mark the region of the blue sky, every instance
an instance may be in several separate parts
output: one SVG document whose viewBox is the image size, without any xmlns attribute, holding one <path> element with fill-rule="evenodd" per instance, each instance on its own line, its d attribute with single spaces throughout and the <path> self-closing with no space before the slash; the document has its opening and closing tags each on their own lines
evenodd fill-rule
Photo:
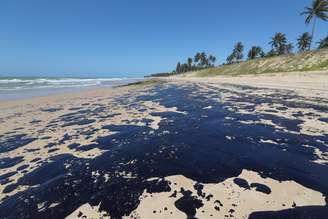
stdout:
<svg viewBox="0 0 328 219">
<path fill-rule="evenodd" d="M 289 40 L 294 43 L 300 33 L 311 30 L 311 27 L 304 24 L 304 19 L 299 14 L 305 6 L 310 4 L 311 0 L 204 0 L 200 1 L 192 0 L 19 0 L 0 0 L 0 76 L 25 76 L 29 75 L 40 76 L 96 76 L 100 77 L 125 76 L 141 76 L 149 73 L 171 71 L 175 66 L 177 61 L 184 61 L 188 56 L 192 56 L 200 50 L 215 55 L 218 59 L 218 64 L 224 61 L 236 41 L 242 41 L 247 49 L 253 45 L 258 45 L 268 50 L 270 37 L 277 31 L 286 33 Z M 318 22 L 315 40 L 325 37 L 328 32 L 328 22 Z"/>
</svg>

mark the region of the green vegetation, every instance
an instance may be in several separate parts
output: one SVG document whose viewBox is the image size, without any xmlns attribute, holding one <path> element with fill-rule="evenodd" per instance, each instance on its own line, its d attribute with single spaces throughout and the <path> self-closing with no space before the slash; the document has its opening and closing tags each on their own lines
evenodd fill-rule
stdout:
<svg viewBox="0 0 328 219">
<path fill-rule="evenodd" d="M 271 57 L 259 58 L 254 60 L 250 60 L 230 65 L 224 65 L 217 67 L 196 72 L 193 75 L 202 77 L 206 76 L 229 75 L 254 74 L 259 74 L 281 72 L 309 71 L 328 70 L 328 49 L 323 49 L 316 51 L 309 51 L 297 54 L 291 54 Z"/>
<path fill-rule="evenodd" d="M 244 46 L 241 42 L 237 42 L 234 47 L 232 54 L 227 57 L 227 63 L 230 64 L 237 63 L 241 61 L 242 61 L 242 60 L 244 56 L 243 54 Z"/>
<path fill-rule="evenodd" d="M 268 56 L 275 56 L 290 54 L 292 53 L 293 46 L 291 43 L 287 43 L 287 39 L 285 34 L 278 32 L 280 33 L 277 33 L 272 37 L 270 42 L 268 43 L 272 46 L 272 50 L 270 51 Z"/>
<path fill-rule="evenodd" d="M 326 37 L 320 41 L 319 41 L 318 45 L 319 43 L 319 49 L 328 48 L 328 36 Z"/>
<path fill-rule="evenodd" d="M 164 77 L 176 75 L 180 74 L 181 73 L 176 73 L 175 71 L 173 72 L 161 73 L 157 73 L 151 74 L 147 76 L 145 76 L 146 78 L 149 77 Z"/>
<path fill-rule="evenodd" d="M 265 57 L 265 54 L 262 48 L 257 46 L 253 46 L 248 53 L 248 60 L 252 60 L 257 58 L 261 58 Z"/>
<path fill-rule="evenodd" d="M 125 85 L 121 85 L 120 87 L 133 86 L 144 86 L 153 85 L 153 84 L 161 82 L 160 80 L 156 79 L 146 79 L 148 80 L 137 81 L 139 82 L 130 83 Z"/>
<path fill-rule="evenodd" d="M 216 60 L 216 57 L 212 55 L 208 55 L 204 52 L 200 52 L 202 53 L 197 53 L 194 57 L 194 59 L 190 58 L 191 57 L 188 58 L 186 63 L 181 64 L 179 61 L 177 64 L 176 69 L 172 72 L 173 74 L 178 73 L 182 73 L 199 70 L 214 67 L 214 64 Z"/>
<path fill-rule="evenodd" d="M 298 46 L 299 52 L 303 52 L 309 50 L 310 50 L 311 43 L 312 39 L 311 35 L 307 32 L 299 36 L 298 40 L 297 38 L 298 44 Z"/>
</svg>

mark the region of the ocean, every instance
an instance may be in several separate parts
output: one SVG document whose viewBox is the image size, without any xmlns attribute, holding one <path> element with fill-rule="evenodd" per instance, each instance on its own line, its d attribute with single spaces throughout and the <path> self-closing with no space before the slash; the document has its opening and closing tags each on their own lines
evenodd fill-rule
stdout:
<svg viewBox="0 0 328 219">
<path fill-rule="evenodd" d="M 138 81 L 143 79 L 141 78 L 77 78 L 41 77 L 0 77 L 0 100 L 8 100 L 23 99 L 32 97 L 43 96 L 68 92 L 75 91 L 83 90 L 92 88 L 105 87 L 111 87 L 121 85 Z"/>
</svg>

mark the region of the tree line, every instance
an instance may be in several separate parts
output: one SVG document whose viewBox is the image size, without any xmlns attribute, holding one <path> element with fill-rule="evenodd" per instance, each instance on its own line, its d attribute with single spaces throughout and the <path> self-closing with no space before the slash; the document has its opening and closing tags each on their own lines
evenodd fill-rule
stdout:
<svg viewBox="0 0 328 219">
<path fill-rule="evenodd" d="M 250 50 L 248 51 L 247 56 L 247 60 L 252 60 L 258 58 L 270 57 L 284 55 L 293 54 L 294 45 L 288 42 L 285 34 L 279 32 L 274 35 L 271 39 L 270 43 L 271 47 L 270 51 L 266 53 L 264 51 L 261 47 L 257 46 L 252 46 Z M 244 46 L 241 41 L 235 44 L 235 45 L 232 53 L 228 56 L 226 60 L 226 64 L 230 64 L 237 63 L 243 61 L 244 57 Z M 298 52 L 303 52 L 312 50 L 311 49 L 312 36 L 308 32 L 304 32 L 297 40 L 297 44 Z M 318 42 L 318 49 L 328 48 L 328 36 Z"/>
<path fill-rule="evenodd" d="M 173 72 L 174 73 L 183 73 L 191 71 L 199 70 L 208 68 L 213 67 L 216 61 L 216 57 L 212 55 L 208 55 L 204 52 L 198 52 L 194 57 L 194 58 L 189 57 L 185 63 L 182 63 L 178 62 L 176 68 Z"/>
</svg>

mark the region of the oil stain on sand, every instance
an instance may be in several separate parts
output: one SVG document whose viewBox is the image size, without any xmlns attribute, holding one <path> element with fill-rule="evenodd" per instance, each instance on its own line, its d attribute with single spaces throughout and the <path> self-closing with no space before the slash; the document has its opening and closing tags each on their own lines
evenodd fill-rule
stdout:
<svg viewBox="0 0 328 219">
<path fill-rule="evenodd" d="M 207 218 L 323 218 L 328 212 L 326 204 L 328 191 L 327 147 L 328 143 L 328 100 L 299 96 L 291 91 L 269 89 L 223 84 L 219 85 L 176 82 L 171 82 L 142 87 L 120 88 L 109 91 L 104 90 L 80 97 L 66 97 L 56 101 L 19 105 L 2 109 L 1 117 L 0 168 L 1 193 L 0 218 Z"/>
</svg>

